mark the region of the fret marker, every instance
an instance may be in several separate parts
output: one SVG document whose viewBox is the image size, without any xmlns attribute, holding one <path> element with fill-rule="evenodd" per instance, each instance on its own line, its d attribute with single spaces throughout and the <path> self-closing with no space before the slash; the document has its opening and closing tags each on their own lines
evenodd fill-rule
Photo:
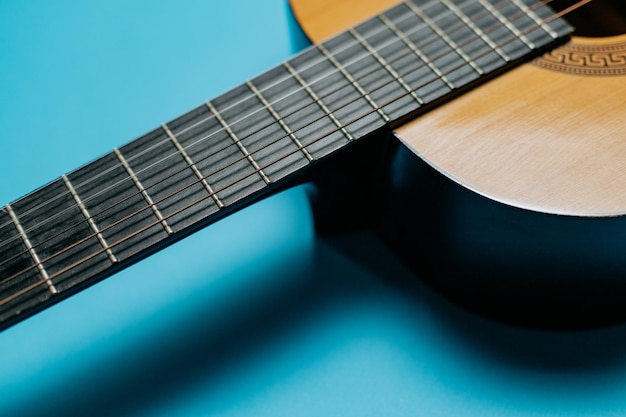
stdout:
<svg viewBox="0 0 626 417">
<path fill-rule="evenodd" d="M 217 194 L 210 185 L 205 178 L 182 145 L 166 124 L 163 124 L 162 127 L 165 132 L 178 151 L 192 170 L 203 186 L 210 195 L 216 204 L 220 209 L 224 207 L 224 203 L 220 200 Z"/>
<path fill-rule="evenodd" d="M 140 191 L 145 200 L 165 230 L 169 235 L 174 233 L 166 221 L 164 217 L 156 206 L 152 199 L 149 195 L 132 168 L 124 157 L 119 150 L 120 149 L 115 148 L 114 151 L 115 154 L 129 175 L 132 179 L 136 186 Z"/>
<path fill-rule="evenodd" d="M 93 219 L 90 215 L 86 207 L 77 193 L 74 187 L 67 176 L 63 174 L 62 179 L 67 187 L 89 225 L 101 245 L 104 249 L 111 262 L 116 263 L 118 262 L 118 260 L 111 250 L 103 235 L 102 235 Z"/>
<path fill-rule="evenodd" d="M 288 62 L 284 62 L 283 65 L 292 75 L 305 90 L 309 95 L 318 105 L 322 110 L 330 119 L 337 128 L 343 133 L 346 138 L 350 141 L 354 140 L 354 138 L 345 128 L 341 123 L 334 115 L 327 106 L 323 103 L 319 97 L 310 87 L 301 76 L 297 72 Z"/>
<path fill-rule="evenodd" d="M 337 60 L 327 49 L 323 44 L 316 45 L 324 54 L 354 87 L 381 117 L 386 123 L 390 121 L 389 117 L 385 114 L 382 110 L 369 95 L 345 69 Z"/>
<path fill-rule="evenodd" d="M 434 32 L 438 34 L 440 38 L 444 40 L 465 62 L 480 75 L 484 75 L 484 72 L 452 39 L 446 34 L 444 30 L 440 27 L 427 15 L 417 6 L 411 1 L 407 1 L 406 4 L 412 9 L 414 13 L 426 23 Z"/>
<path fill-rule="evenodd" d="M 58 294 L 59 292 L 52 282 L 47 272 L 39 258 L 34 248 L 11 206 L 7 204 L 5 207 L 10 217 L 22 239 L 22 240 L 25 245 L 44 281 L 48 288 L 49 292 L 53 295 Z"/>
<path fill-rule="evenodd" d="M 455 86 L 448 78 L 407 36 L 388 18 L 383 14 L 379 17 L 385 24 L 390 29 L 394 32 L 411 51 L 423 62 L 424 62 L 429 69 L 452 90 L 456 88 Z"/>
<path fill-rule="evenodd" d="M 284 121 L 256 87 L 253 83 L 247 80 L 246 84 L 252 91 L 283 129 L 289 136 L 290 138 L 296 145 L 310 162 L 314 160 L 314 159 L 308 151 L 287 125 Z"/>
<path fill-rule="evenodd" d="M 259 174 L 263 180 L 266 184 L 270 184 L 272 182 L 269 178 L 260 167 L 234 132 L 226 122 L 221 115 L 217 110 L 211 103 L 207 101 L 206 105 L 219 122 L 223 129 L 227 132 L 230 137 L 253 167 Z"/>
</svg>

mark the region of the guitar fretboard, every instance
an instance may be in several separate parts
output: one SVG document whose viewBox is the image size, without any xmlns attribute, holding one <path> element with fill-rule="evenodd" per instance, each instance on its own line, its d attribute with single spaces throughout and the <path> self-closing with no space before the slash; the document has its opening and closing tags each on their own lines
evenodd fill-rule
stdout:
<svg viewBox="0 0 626 417">
<path fill-rule="evenodd" d="M 533 0 L 468 0 L 414 1 L 408 1 L 323 43 L 311 47 L 286 62 L 104 156 L 56 180 L 0 210 L 0 327 L 4 327 L 101 279 L 284 184 L 296 172 L 309 169 L 334 152 L 408 116 L 428 108 L 436 102 L 554 44 L 571 32 L 571 28 L 547 7 Z"/>
</svg>

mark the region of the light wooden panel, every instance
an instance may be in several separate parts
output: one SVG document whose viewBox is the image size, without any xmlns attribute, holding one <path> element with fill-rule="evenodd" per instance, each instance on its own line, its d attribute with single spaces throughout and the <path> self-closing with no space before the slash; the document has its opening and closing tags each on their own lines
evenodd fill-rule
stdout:
<svg viewBox="0 0 626 417">
<path fill-rule="evenodd" d="M 317 43 L 322 41 L 380 13 L 400 2 L 396 0 L 290 0 L 291 7 L 302 28 L 312 41 Z"/>
<path fill-rule="evenodd" d="M 400 128 L 398 133 L 408 146 L 434 166 L 462 184 L 494 199 L 522 207 L 545 212 L 581 215 L 621 214 L 626 212 L 626 76 L 580 76 L 553 71 L 526 64 Z M 626 36 L 609 39 L 574 38 L 578 44 L 618 43 L 626 41 Z"/>
<path fill-rule="evenodd" d="M 545 212 L 578 215 L 610 215 L 626 213 L 626 76 L 582 76 L 553 71 L 526 64 L 402 127 L 397 132 L 403 141 L 419 155 L 446 175 L 481 194 L 512 205 Z M 294 12 L 304 30 L 314 42 L 319 42 L 395 5 L 398 0 L 290 0 Z M 579 45 L 600 45 L 626 42 L 626 36 L 597 39 L 575 37 L 572 41 Z"/>
</svg>

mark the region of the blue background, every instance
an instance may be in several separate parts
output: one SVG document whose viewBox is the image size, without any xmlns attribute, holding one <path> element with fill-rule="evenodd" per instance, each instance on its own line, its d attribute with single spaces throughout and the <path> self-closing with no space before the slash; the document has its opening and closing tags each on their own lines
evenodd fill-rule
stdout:
<svg viewBox="0 0 626 417">
<path fill-rule="evenodd" d="M 159 254 L 0 334 L 0 416 L 62 415 L 197 416 L 292 416 L 575 415 L 624 415 L 626 411 L 626 326 L 577 333 L 550 333 L 508 327 L 467 314 L 433 294 L 405 271 L 367 231 L 333 238 L 316 237 L 306 187 L 299 187 L 268 199 L 210 227 Z M 164 2 L 111 0 L 106 2 L 14 0 L 0 2 L 0 123 L 2 134 L 0 202 L 6 203 L 147 131 L 276 64 L 307 44 L 292 19 L 285 0 L 221 2 L 193 1 Z M 415 283 L 401 290 L 390 277 Z"/>
</svg>

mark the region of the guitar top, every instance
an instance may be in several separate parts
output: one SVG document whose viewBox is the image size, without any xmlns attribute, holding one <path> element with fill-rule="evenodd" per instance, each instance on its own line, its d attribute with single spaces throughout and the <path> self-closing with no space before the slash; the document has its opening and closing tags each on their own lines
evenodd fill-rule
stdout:
<svg viewBox="0 0 626 417">
<path fill-rule="evenodd" d="M 626 167 L 626 151 L 624 109 L 626 102 L 626 34 L 600 37 L 575 37 L 567 44 L 552 51 L 519 69 L 439 109 L 428 117 L 421 118 L 398 129 L 398 134 L 406 144 L 435 167 L 463 185 L 489 197 L 515 206 L 543 212 L 583 216 L 621 215 L 626 213 L 626 176 L 620 175 Z M 389 2 L 365 2 L 366 7 L 357 7 L 346 2 L 327 2 L 322 7 L 305 1 L 292 0 L 310 37 L 319 41 L 390 6 Z M 615 1 L 582 6 L 578 14 L 597 17 L 586 10 L 592 6 L 600 9 L 601 16 L 613 14 L 617 33 L 623 33 L 625 22 Z M 578 32 L 593 30 L 584 19 L 579 18 L 584 26 Z M 359 13 L 352 15 L 349 10 L 358 9 Z M 611 23 L 600 23 L 605 29 Z M 326 12 L 315 12 L 323 7 Z"/>
</svg>

